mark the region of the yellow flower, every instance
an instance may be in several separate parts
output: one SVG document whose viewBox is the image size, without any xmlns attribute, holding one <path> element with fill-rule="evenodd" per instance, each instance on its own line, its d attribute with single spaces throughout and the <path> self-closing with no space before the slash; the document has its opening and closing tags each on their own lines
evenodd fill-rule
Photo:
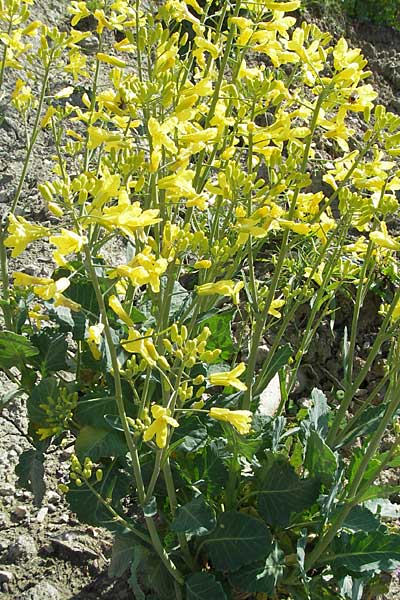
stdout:
<svg viewBox="0 0 400 600">
<path fill-rule="evenodd" d="M 128 337 L 126 340 L 120 340 L 123 347 L 127 352 L 140 354 L 147 363 L 151 366 L 155 366 L 157 361 L 160 357 L 155 347 L 150 334 L 151 332 L 144 334 L 139 333 L 135 328 L 129 328 Z"/>
<path fill-rule="evenodd" d="M 153 423 L 148 427 L 144 433 L 143 438 L 145 442 L 149 441 L 156 435 L 156 443 L 159 448 L 163 448 L 166 446 L 168 434 L 168 425 L 175 428 L 179 426 L 179 424 L 171 415 L 171 411 L 168 409 L 155 404 L 151 408 L 152 415 L 154 419 Z"/>
<path fill-rule="evenodd" d="M 136 255 L 128 264 L 119 266 L 109 274 L 111 278 L 120 276 L 129 278 L 133 286 L 138 287 L 149 284 L 153 292 L 158 293 L 160 289 L 160 276 L 166 271 L 168 264 L 167 259 L 163 258 L 156 259 L 155 255 L 151 251 L 151 247 L 145 247 L 142 252 Z"/>
<path fill-rule="evenodd" d="M 109 298 L 109 305 L 110 307 L 117 315 L 128 327 L 132 327 L 133 326 L 133 322 L 132 320 L 123 308 L 121 303 L 116 295 L 114 295 Z"/>
<path fill-rule="evenodd" d="M 57 236 L 50 236 L 49 241 L 57 247 L 59 253 L 64 256 L 72 253 L 79 252 L 86 241 L 86 238 L 66 229 L 62 228 L 61 230 L 61 234 Z"/>
<path fill-rule="evenodd" d="M 31 242 L 40 239 L 48 234 L 48 228 L 38 225 L 31 224 L 21 216 L 15 217 L 13 214 L 9 214 L 9 220 L 8 231 L 10 235 L 4 240 L 4 245 L 7 247 L 13 248 L 11 255 L 14 258 L 19 256 Z"/>
<path fill-rule="evenodd" d="M 370 233 L 370 238 L 372 242 L 381 247 L 391 250 L 396 250 L 396 251 L 400 250 L 400 242 L 397 241 L 385 232 L 381 231 L 382 232 L 376 231 Z"/>
<path fill-rule="evenodd" d="M 87 336 L 86 340 L 88 344 L 93 357 L 95 360 L 99 360 L 101 357 L 101 353 L 99 349 L 101 342 L 101 336 L 104 328 L 104 324 L 99 323 L 88 328 Z"/>
<path fill-rule="evenodd" d="M 158 217 L 159 213 L 159 209 L 150 209 L 142 211 L 139 202 L 135 202 L 131 205 L 128 199 L 127 203 L 121 194 L 118 205 L 110 207 L 105 207 L 101 216 L 97 216 L 89 217 L 89 219 L 98 223 L 111 230 L 117 227 L 128 237 L 132 236 L 137 229 L 152 225 L 161 221 Z"/>
<path fill-rule="evenodd" d="M 14 285 L 18 287 L 27 287 L 35 285 L 49 285 L 53 283 L 53 281 L 51 278 L 47 278 L 34 276 L 21 272 L 13 272 L 12 276 L 14 280 Z"/>
<path fill-rule="evenodd" d="M 251 428 L 252 415 L 251 411 L 245 410 L 230 410 L 226 408 L 211 408 L 208 414 L 212 418 L 230 423 L 240 434 L 244 435 L 249 433 Z"/>
<path fill-rule="evenodd" d="M 212 295 L 217 294 L 225 296 L 231 296 L 233 300 L 234 304 L 238 304 L 239 300 L 239 294 L 240 290 L 244 287 L 244 283 L 240 281 L 235 284 L 232 280 L 222 280 L 212 283 L 208 283 L 201 285 L 197 287 L 197 292 L 199 296 L 206 295 Z"/>
<path fill-rule="evenodd" d="M 211 261 L 206 259 L 204 259 L 202 260 L 196 261 L 193 266 L 194 268 L 199 269 L 207 269 L 211 267 Z"/>
<path fill-rule="evenodd" d="M 211 385 L 220 386 L 230 386 L 241 391 L 247 390 L 247 386 L 237 378 L 245 371 L 245 364 L 242 362 L 230 371 L 220 372 L 209 375 L 209 381 Z"/>
</svg>

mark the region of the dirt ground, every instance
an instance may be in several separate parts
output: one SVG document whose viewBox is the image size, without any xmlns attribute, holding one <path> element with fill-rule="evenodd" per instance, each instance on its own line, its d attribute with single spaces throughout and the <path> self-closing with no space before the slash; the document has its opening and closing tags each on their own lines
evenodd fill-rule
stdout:
<svg viewBox="0 0 400 600">
<path fill-rule="evenodd" d="M 112 546 L 112 536 L 107 532 L 97 528 L 81 525 L 70 512 L 61 494 L 57 490 L 57 483 L 67 476 L 71 449 L 67 447 L 50 454 L 46 466 L 46 493 L 42 507 L 34 507 L 32 493 L 17 488 L 14 470 L 19 454 L 30 447 L 24 433 L 28 430 L 23 400 L 16 400 L 6 408 L 0 416 L 0 593 L 4 600 L 122 600 L 133 598 L 125 581 L 115 581 L 107 575 Z M 400 114 L 400 33 L 388 28 L 362 24 L 339 22 L 331 16 L 305 13 L 305 18 L 314 20 L 337 36 L 344 35 L 355 45 L 362 48 L 373 72 L 373 83 L 380 95 L 380 101 L 391 110 Z M 15 191 L 15 183 L 20 172 L 25 151 L 24 134 L 20 119 L 12 108 L 4 99 L 0 97 L 0 215 L 6 209 Z M 50 166 L 51 143 L 44 132 L 36 147 L 22 197 L 20 213 L 27 218 L 46 224 L 51 223 L 51 216 L 44 208 L 37 191 L 37 184 L 46 179 Z M 46 275 L 52 266 L 45 242 L 35 244 L 35 249 L 25 253 L 22 260 L 13 264 L 13 268 L 23 267 L 25 272 Z M 60 25 L 65 18 L 65 0 L 35 0 L 32 17 Z M 326 349 L 321 334 L 321 345 L 318 349 L 318 362 L 310 358 L 309 363 L 321 362 L 321 356 L 324 349 L 323 369 L 316 374 L 306 368 L 302 371 L 305 387 L 309 387 L 314 376 L 329 378 L 335 375 L 333 363 L 335 348 Z M 396 573 L 392 580 L 390 592 L 380 597 L 381 600 L 396 600 L 400 598 L 400 574 Z M 400 473 L 392 472 L 387 474 L 393 484 L 400 483 Z M 5 81 L 6 93 L 13 88 L 14 82 L 10 79 Z M 0 379 L 0 398 L 7 390 L 4 381 Z M 375 314 L 377 307 L 371 305 L 368 309 Z"/>
</svg>

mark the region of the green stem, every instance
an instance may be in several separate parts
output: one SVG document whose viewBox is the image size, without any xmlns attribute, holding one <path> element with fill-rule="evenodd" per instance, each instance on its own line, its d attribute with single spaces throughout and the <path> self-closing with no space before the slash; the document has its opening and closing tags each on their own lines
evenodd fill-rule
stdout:
<svg viewBox="0 0 400 600">
<path fill-rule="evenodd" d="M 17 189 L 10 209 L 10 213 L 14 213 L 16 209 L 22 190 L 25 180 L 32 152 L 38 136 L 40 128 L 40 120 L 48 83 L 51 67 L 52 66 L 53 52 L 52 52 L 47 63 L 41 89 L 36 115 L 25 158 Z"/>
<path fill-rule="evenodd" d="M 113 372 L 115 389 L 115 397 L 119 415 L 132 462 L 134 476 L 140 505 L 144 507 L 146 495 L 143 482 L 139 457 L 135 444 L 130 431 L 124 404 L 118 360 L 108 320 L 106 307 L 95 269 L 92 263 L 91 255 L 89 246 L 85 244 L 84 249 L 86 267 L 93 285 L 104 327 L 104 331 L 108 348 L 110 355 Z M 152 517 L 145 517 L 146 525 L 150 535 L 153 546 L 165 566 L 175 580 L 179 583 L 183 583 L 183 578 L 163 547 Z"/>
<path fill-rule="evenodd" d="M 4 318 L 4 325 L 7 330 L 12 331 L 13 327 L 11 307 L 9 301 L 10 297 L 9 290 L 10 285 L 9 281 L 7 259 L 7 253 L 6 248 L 4 245 L 4 240 L 6 236 L 6 222 L 4 219 L 0 224 L 0 264 L 1 270 L 2 292 L 2 300 L 3 298 L 2 310 Z"/>
</svg>

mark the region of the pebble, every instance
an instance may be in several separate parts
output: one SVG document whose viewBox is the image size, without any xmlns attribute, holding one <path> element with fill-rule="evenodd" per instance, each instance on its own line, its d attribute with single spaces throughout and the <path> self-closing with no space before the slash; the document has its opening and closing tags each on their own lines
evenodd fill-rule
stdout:
<svg viewBox="0 0 400 600">
<path fill-rule="evenodd" d="M 33 558 L 37 553 L 37 547 L 34 539 L 29 535 L 19 535 L 15 542 L 11 543 L 8 547 L 8 560 L 11 562 L 16 562 L 22 559 Z"/>
<path fill-rule="evenodd" d="M 54 504 L 49 503 L 47 506 L 48 512 L 51 514 L 55 514 L 53 513 L 57 512 L 57 508 Z"/>
<path fill-rule="evenodd" d="M 8 583 L 12 582 L 14 576 L 12 572 L 11 571 L 1 570 L 0 571 L 0 583 Z"/>
<path fill-rule="evenodd" d="M 22 505 L 19 505 L 15 507 L 12 513 L 14 517 L 18 519 L 19 520 L 25 519 L 28 515 L 29 511 L 28 511 L 27 507 L 26 507 Z"/>
<path fill-rule="evenodd" d="M 0 513 L 0 527 L 1 529 L 5 527 L 6 527 L 7 523 L 7 517 L 5 513 L 1 512 Z"/>
<path fill-rule="evenodd" d="M 9 496 L 13 494 L 14 494 L 15 490 L 14 486 L 12 484 L 4 483 L 0 489 L 0 496 Z"/>
<path fill-rule="evenodd" d="M 51 584 L 46 581 L 41 581 L 33 587 L 26 591 L 21 595 L 19 596 L 19 600 L 60 600 L 61 597 L 59 591 Z"/>
<path fill-rule="evenodd" d="M 43 523 L 46 517 L 48 512 L 48 508 L 46 507 L 42 507 L 38 512 L 38 513 L 36 517 L 36 522 L 39 523 Z"/>
<path fill-rule="evenodd" d="M 61 497 L 60 496 L 58 493 L 52 490 L 50 490 L 47 494 L 47 496 L 48 502 L 53 503 L 55 504 L 59 502 Z"/>
<path fill-rule="evenodd" d="M 98 51 L 99 45 L 99 40 L 96 36 L 92 35 L 91 35 L 78 42 L 79 46 L 85 51 L 89 53 L 93 53 Z"/>
</svg>

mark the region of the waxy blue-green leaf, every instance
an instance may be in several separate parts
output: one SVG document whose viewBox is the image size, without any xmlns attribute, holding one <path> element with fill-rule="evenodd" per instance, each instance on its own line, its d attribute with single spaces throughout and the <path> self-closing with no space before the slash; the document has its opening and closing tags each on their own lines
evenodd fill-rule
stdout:
<svg viewBox="0 0 400 600">
<path fill-rule="evenodd" d="M 104 428 L 95 427 L 88 425 L 81 429 L 76 440 L 75 449 L 78 458 L 83 460 L 87 456 L 96 461 L 101 458 L 108 457 L 114 457 L 125 456 L 127 449 L 123 434 L 117 431 Z"/>
<path fill-rule="evenodd" d="M 193 573 L 188 577 L 185 583 L 186 591 L 186 600 L 226 600 L 226 595 L 221 584 L 217 582 L 213 574 L 206 572 Z"/>
<path fill-rule="evenodd" d="M 336 455 L 324 441 L 316 431 L 311 430 L 308 436 L 307 441 L 304 464 L 312 476 L 318 478 L 327 486 L 329 486 L 334 476 L 338 466 L 338 460 Z"/>
<path fill-rule="evenodd" d="M 49 331 L 45 329 L 39 333 L 32 336 L 31 341 L 39 349 L 39 354 L 35 357 L 34 362 L 43 377 L 47 376 L 50 374 L 67 368 L 66 359 L 68 345 L 64 334 Z"/>
<path fill-rule="evenodd" d="M 46 487 L 44 481 L 44 456 L 42 452 L 36 449 L 32 449 L 24 452 L 20 455 L 18 464 L 15 469 L 15 472 L 18 478 L 18 486 L 31 491 L 34 496 L 34 503 L 37 507 L 41 505 L 45 493 Z"/>
<path fill-rule="evenodd" d="M 272 595 L 275 589 L 278 579 L 283 575 L 284 567 L 284 554 L 276 544 L 266 560 L 257 562 L 243 567 L 234 573 L 230 574 L 229 579 L 233 586 L 243 591 L 257 593 L 262 593 Z"/>
<path fill-rule="evenodd" d="M 394 534 L 389 534 L 379 531 L 367 532 L 369 533 L 360 532 L 350 535 L 343 534 L 337 538 L 331 547 L 328 556 L 321 558 L 321 562 L 329 563 L 335 571 L 343 571 L 355 573 L 387 571 L 392 571 L 400 566 L 400 535 Z"/>
<path fill-rule="evenodd" d="M 172 532 L 183 533 L 199 536 L 205 535 L 213 531 L 216 526 L 215 510 L 208 504 L 206 502 L 203 495 L 198 495 L 197 497 L 177 509 L 176 515 L 171 525 Z"/>
<path fill-rule="evenodd" d="M 229 511 L 221 514 L 218 519 L 217 527 L 214 531 L 207 539 L 205 544 L 210 561 L 214 569 L 222 571 L 235 571 L 243 566 L 256 561 L 262 560 L 271 552 L 272 546 L 272 540 L 270 532 L 267 526 L 261 520 L 243 513 L 233 511 Z"/>
<path fill-rule="evenodd" d="M 266 522 L 274 526 L 281 526 L 286 527 L 290 522 L 291 515 L 294 513 L 301 513 L 305 508 L 310 508 L 315 501 L 318 495 L 320 487 L 319 480 L 312 478 L 304 479 L 300 479 L 285 457 L 281 456 L 277 456 L 270 467 L 262 471 L 259 477 L 259 483 L 258 500 L 257 504 L 260 515 L 264 518 Z"/>
<path fill-rule="evenodd" d="M 0 368 L 9 368 L 27 363 L 31 363 L 31 359 L 39 354 L 38 348 L 26 337 L 10 331 L 0 331 Z"/>
</svg>

